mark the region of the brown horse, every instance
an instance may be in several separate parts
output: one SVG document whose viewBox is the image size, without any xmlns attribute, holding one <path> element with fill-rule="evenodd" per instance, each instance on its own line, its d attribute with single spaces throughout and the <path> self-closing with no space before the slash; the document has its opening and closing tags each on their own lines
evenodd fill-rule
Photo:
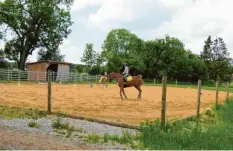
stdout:
<svg viewBox="0 0 233 151">
<path fill-rule="evenodd" d="M 117 81 L 118 85 L 120 88 L 120 93 L 121 99 L 123 99 L 122 95 L 122 91 L 124 96 L 127 100 L 127 97 L 124 91 L 124 88 L 130 87 L 134 86 L 139 92 L 138 97 L 139 100 L 141 100 L 141 95 L 142 89 L 141 91 L 141 86 L 144 82 L 143 83 L 142 76 L 140 75 L 136 76 L 132 76 L 132 80 L 128 81 L 127 81 L 125 85 L 123 83 L 123 79 L 121 74 L 115 72 L 111 72 L 109 75 L 109 79 L 115 79 Z"/>
</svg>

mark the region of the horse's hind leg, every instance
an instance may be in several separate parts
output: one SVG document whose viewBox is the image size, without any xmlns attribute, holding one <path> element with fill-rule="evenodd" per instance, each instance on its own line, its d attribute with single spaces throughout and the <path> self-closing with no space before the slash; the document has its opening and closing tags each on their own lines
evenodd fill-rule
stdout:
<svg viewBox="0 0 233 151">
<path fill-rule="evenodd" d="M 137 85 L 133 86 L 139 91 L 138 95 L 138 99 L 141 100 L 141 94 L 142 90 L 141 90 L 140 86 L 135 86 Z"/>
<path fill-rule="evenodd" d="M 120 88 L 120 96 L 123 101 L 122 92 L 121 94 L 122 90 Z"/>
<path fill-rule="evenodd" d="M 138 86 L 139 92 L 139 98 L 141 101 L 141 95 L 142 91 L 140 87 L 141 86 Z"/>
<path fill-rule="evenodd" d="M 127 97 L 125 93 L 124 88 L 122 91 L 124 96 L 125 96 L 126 100 L 127 98 Z"/>
</svg>

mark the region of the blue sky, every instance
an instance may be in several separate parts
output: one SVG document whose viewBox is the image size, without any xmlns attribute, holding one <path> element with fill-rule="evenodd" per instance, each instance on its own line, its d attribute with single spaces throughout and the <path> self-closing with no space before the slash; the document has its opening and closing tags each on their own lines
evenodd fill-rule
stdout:
<svg viewBox="0 0 233 151">
<path fill-rule="evenodd" d="M 75 0 L 72 10 L 72 19 L 74 23 L 72 27 L 72 32 L 60 47 L 61 53 L 65 55 L 65 61 L 75 63 L 81 63 L 80 59 L 84 50 L 86 43 L 93 43 L 95 51 L 100 52 L 104 40 L 109 31 L 114 28 L 125 28 L 136 34 L 141 38 L 147 40 L 151 40 L 157 38 L 162 37 L 166 34 L 177 37 L 184 43 L 186 48 L 194 52 L 199 54 L 202 49 L 204 42 L 208 35 L 212 35 L 213 38 L 221 36 L 226 43 L 232 57 L 233 57 L 233 16 L 233 9 L 231 9 L 233 2 L 232 0 Z M 27 59 L 32 62 L 37 60 L 37 50 Z M 0 42 L 0 47 L 3 47 L 3 42 Z"/>
</svg>

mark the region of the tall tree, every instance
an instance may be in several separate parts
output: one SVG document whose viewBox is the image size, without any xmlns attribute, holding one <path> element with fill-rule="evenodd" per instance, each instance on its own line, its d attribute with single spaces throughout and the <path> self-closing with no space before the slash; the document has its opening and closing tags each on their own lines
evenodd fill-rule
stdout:
<svg viewBox="0 0 233 151">
<path fill-rule="evenodd" d="M 159 56 L 158 63 L 160 67 L 160 71 L 171 76 L 175 74 L 181 70 L 183 65 L 186 63 L 187 63 L 187 54 L 185 53 L 184 44 L 178 39 L 174 37 L 170 37 L 169 35 L 166 35 L 165 38 L 161 39 L 157 39 L 158 44 Z"/>
<path fill-rule="evenodd" d="M 212 48 L 213 42 L 211 38 L 211 36 L 208 36 L 207 40 L 204 42 L 203 50 L 200 55 L 202 60 L 203 60 L 207 68 L 209 75 L 208 73 L 207 78 L 210 78 L 211 74 L 211 72 L 213 69 L 212 63 L 213 59 L 213 55 Z"/>
<path fill-rule="evenodd" d="M 51 51 L 47 50 L 47 51 L 44 49 L 40 49 L 38 53 L 38 61 L 45 60 L 60 61 L 64 61 L 64 59 L 65 55 L 60 54 L 60 50 L 59 49 L 49 50 Z"/>
<path fill-rule="evenodd" d="M 92 67 L 96 62 L 96 53 L 93 48 L 93 44 L 91 43 L 87 43 L 85 47 L 85 49 L 82 57 L 81 60 L 83 62 L 88 66 L 88 68 Z"/>
<path fill-rule="evenodd" d="M 211 36 L 208 36 L 207 40 L 206 40 L 204 45 L 203 50 L 201 53 L 201 58 L 205 63 L 208 69 L 208 76 L 209 78 L 214 80 L 221 79 L 227 79 L 223 77 L 225 77 L 229 74 L 230 70 L 230 58 L 228 50 L 224 41 L 221 37 L 217 38 L 212 41 L 211 38 Z"/>
<path fill-rule="evenodd" d="M 24 70 L 25 66 L 25 62 L 30 54 L 31 56 L 33 52 L 37 48 L 44 47 L 42 48 L 52 49 L 56 48 L 63 40 L 63 39 L 67 37 L 71 31 L 69 28 L 72 24 L 70 13 L 70 7 L 72 4 L 73 0 L 43 0 L 43 2 L 36 0 L 5 0 L 4 2 L 0 1 L 0 26 L 2 27 L 6 26 L 13 34 L 13 38 L 9 41 L 7 41 L 5 50 L 8 58 L 17 62 L 19 69 Z"/>
<path fill-rule="evenodd" d="M 203 51 L 201 53 L 201 59 L 205 61 L 207 64 L 209 60 L 210 62 L 212 58 L 212 46 L 213 42 L 211 38 L 211 36 L 208 36 L 207 40 L 203 43 L 205 43 L 203 47 Z"/>
<path fill-rule="evenodd" d="M 143 68 L 144 64 L 141 56 L 140 53 L 142 54 L 143 41 L 134 34 L 127 30 L 128 29 L 121 28 L 123 29 L 112 29 L 108 34 L 106 38 L 102 47 L 103 51 L 102 50 L 102 55 L 107 63 L 108 69 L 110 71 L 114 71 L 119 72 L 123 62 L 127 62 L 130 66 L 135 66 L 139 68 Z"/>
<path fill-rule="evenodd" d="M 221 37 L 217 38 L 213 41 L 212 51 L 213 61 L 212 63 L 213 69 L 211 73 L 213 79 L 216 80 L 220 78 L 220 79 L 224 79 L 224 76 L 227 74 L 229 74 L 230 64 L 231 59 L 230 58 L 228 50 L 224 41 Z"/>
</svg>

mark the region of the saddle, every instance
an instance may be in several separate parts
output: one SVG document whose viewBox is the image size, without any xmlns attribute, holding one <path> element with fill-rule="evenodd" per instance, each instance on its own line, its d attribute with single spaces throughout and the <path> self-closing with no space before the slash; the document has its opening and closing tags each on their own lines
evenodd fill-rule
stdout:
<svg viewBox="0 0 233 151">
<path fill-rule="evenodd" d="M 133 80 L 133 77 L 130 75 L 129 74 L 126 78 L 126 82 L 123 82 L 124 89 L 125 88 L 127 87 L 127 83 Z"/>
<path fill-rule="evenodd" d="M 129 76 L 126 77 L 127 82 L 134 80 L 133 79 L 133 77 L 129 75 Z"/>
</svg>

